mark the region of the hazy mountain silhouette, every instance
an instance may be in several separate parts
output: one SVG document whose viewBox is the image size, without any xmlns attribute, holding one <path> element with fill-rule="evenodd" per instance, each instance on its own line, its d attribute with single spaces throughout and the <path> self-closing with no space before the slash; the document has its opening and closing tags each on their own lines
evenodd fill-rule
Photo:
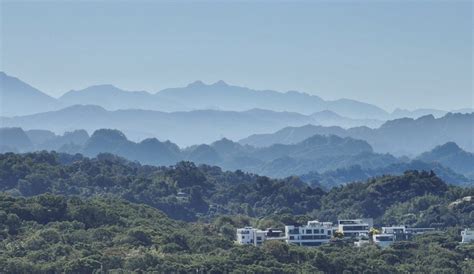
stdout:
<svg viewBox="0 0 474 274">
<path fill-rule="evenodd" d="M 411 111 L 398 109 L 392 113 L 388 113 L 377 106 L 349 99 L 342 99 L 330 101 L 324 100 L 317 96 L 295 91 L 283 92 L 268 90 L 256 90 L 248 88 L 230 85 L 223 81 L 219 81 L 213 84 L 205 84 L 199 80 L 184 87 L 165 89 L 154 94 L 144 91 L 127 91 L 111 85 L 95 85 L 79 90 L 72 90 L 57 99 L 49 96 L 18 79 L 0 72 L 1 87 L 0 94 L 3 102 L 1 116 L 9 116 L 24 115 L 55 110 L 63 107 L 80 104 L 87 105 L 98 105 L 108 110 L 131 109 L 153 110 L 169 112 L 203 109 L 210 109 L 236 111 L 244 111 L 254 108 L 266 109 L 276 111 L 298 112 L 308 115 L 321 112 L 314 117 L 319 119 L 321 125 L 336 125 L 347 127 L 365 125 L 373 127 L 381 124 L 380 120 L 408 117 L 416 118 L 423 115 L 432 114 L 437 117 L 445 114 L 447 111 L 432 109 L 420 109 Z M 463 109 L 456 112 L 469 112 L 473 109 Z"/>
<path fill-rule="evenodd" d="M 345 128 L 355 127 L 362 126 L 367 126 L 373 128 L 378 127 L 382 125 L 384 121 L 375 119 L 354 119 L 345 117 L 338 114 L 332 111 L 326 110 L 324 111 L 316 112 L 310 115 L 314 118 L 318 125 L 325 126 L 339 126 Z"/>
<path fill-rule="evenodd" d="M 277 111 L 288 111 L 309 114 L 316 112 L 327 110 L 333 111 L 341 115 L 353 118 L 369 119 L 376 118 L 382 119 L 387 116 L 387 112 L 373 105 L 352 100 L 343 99 L 332 101 L 326 101 L 317 96 L 295 91 L 291 91 L 284 93 L 271 90 L 255 90 L 243 87 L 229 85 L 223 81 L 219 81 L 213 84 L 207 85 L 200 81 L 197 81 L 185 87 L 165 89 L 155 94 L 157 97 L 170 99 L 195 109 L 203 109 L 219 107 L 219 109 L 241 111 L 253 108 L 259 108 Z"/>
<path fill-rule="evenodd" d="M 426 162 L 419 160 L 410 162 L 405 159 L 397 158 L 389 154 L 374 153 L 372 148 L 367 142 L 350 138 L 342 138 L 334 135 L 324 136 L 316 135 L 295 144 L 286 145 L 276 144 L 269 147 L 259 148 L 240 144 L 224 138 L 209 145 L 203 144 L 181 149 L 175 144 L 169 141 L 162 142 L 155 138 L 149 138 L 137 143 L 129 140 L 120 130 L 102 129 L 95 131 L 90 138 L 85 130 L 79 130 L 59 136 L 44 130 L 32 130 L 24 132 L 21 128 L 1 128 L 0 133 L 2 148 L 1 152 L 23 152 L 46 149 L 69 153 L 81 153 L 92 157 L 102 153 L 112 153 L 134 161 L 138 161 L 144 164 L 161 165 L 171 165 L 179 161 L 186 160 L 201 164 L 213 164 L 227 170 L 242 170 L 272 177 L 285 177 L 293 175 L 302 175 L 307 182 L 318 182 L 326 185 L 337 184 L 384 174 L 399 174 L 409 169 L 426 170 L 434 170 L 449 182 L 459 184 L 468 183 L 473 180 L 468 178 L 471 171 L 472 155 L 461 150 L 455 144 L 449 143 L 424 154 L 418 158 L 426 158 Z M 462 171 L 466 176 L 461 175 Z"/>
<path fill-rule="evenodd" d="M 433 150 L 426 152 L 422 153 L 417 159 L 425 162 L 434 162 L 439 163 L 459 173 L 465 174 L 474 178 L 474 154 L 465 151 L 460 148 L 455 142 L 449 142 L 443 145 L 435 147 Z"/>
<path fill-rule="evenodd" d="M 421 117 L 417 119 L 407 118 L 393 120 L 385 122 L 381 127 L 375 129 L 371 129 L 367 127 L 356 127 L 345 130 L 338 127 L 324 127 L 308 125 L 300 127 L 292 127 L 284 128 L 272 134 L 259 134 L 253 135 L 239 141 L 241 144 L 245 144 L 263 147 L 278 143 L 287 144 L 296 143 L 316 134 L 332 134 L 344 137 L 350 137 L 367 141 L 377 152 L 387 152 L 396 155 L 416 155 L 431 149 L 436 146 L 447 142 L 454 141 L 463 148 L 469 151 L 474 151 L 474 147 L 472 135 L 474 131 L 474 113 L 466 114 L 455 114 L 449 113 L 440 118 L 435 118 L 431 115 Z"/>
<path fill-rule="evenodd" d="M 4 153 L 5 152 L 23 152 L 28 151 L 33 149 L 33 144 L 24 131 L 20 128 L 0 128 L 0 152 Z"/>
<path fill-rule="evenodd" d="M 166 165 L 172 165 L 181 159 L 179 148 L 170 142 L 161 142 L 154 138 L 146 139 L 139 143 L 129 141 L 123 133 L 117 130 L 107 129 L 101 129 L 94 132 L 83 148 L 83 153 L 88 156 L 95 156 L 101 153 L 112 153 L 126 158 L 130 160 L 134 160 L 142 162 L 143 164 Z"/>
<path fill-rule="evenodd" d="M 152 137 L 156 137 L 162 140 L 173 140 L 181 146 L 186 146 L 196 144 L 209 143 L 224 137 L 235 139 L 239 139 L 255 132 L 261 133 L 275 130 L 290 125 L 302 125 L 315 122 L 311 117 L 296 113 L 267 111 L 257 109 L 241 112 L 210 110 L 202 110 L 187 112 L 175 112 L 171 113 L 155 111 L 135 110 L 127 110 L 109 111 L 97 106 L 73 106 L 61 110 L 25 116 L 9 118 L 0 118 L 1 124 L 8 126 L 19 126 L 25 129 L 33 129 L 40 128 L 59 133 L 80 128 L 92 132 L 97 129 L 104 128 L 115 128 L 121 130 L 134 140 L 140 140 Z"/>
<path fill-rule="evenodd" d="M 0 116 L 9 116 L 24 115 L 59 109 L 62 105 L 58 100 L 25 83 L 17 78 L 9 76 L 3 72 L 0 72 Z"/>
<path fill-rule="evenodd" d="M 145 91 L 126 91 L 118 88 L 112 85 L 96 85 L 80 90 L 72 90 L 66 93 L 59 98 L 60 101 L 68 105 L 98 105 L 108 110 L 131 109 L 157 110 L 164 111 L 178 111 L 189 110 L 189 108 L 181 105 L 177 102 L 167 99 L 163 97 L 159 98 Z"/>
<path fill-rule="evenodd" d="M 68 105 L 82 104 L 99 105 L 108 110 L 129 109 L 137 109 L 167 111 L 183 111 L 203 109 L 238 111 L 245 111 L 256 108 L 277 111 L 287 111 L 308 114 L 328 110 L 342 114 L 336 117 L 332 116 L 330 121 L 346 121 L 340 126 L 355 125 L 348 123 L 353 120 L 342 116 L 347 116 L 358 119 L 366 119 L 370 117 L 367 121 L 369 126 L 379 126 L 381 122 L 371 118 L 373 117 L 386 118 L 387 114 L 384 110 L 372 105 L 352 100 L 343 99 L 334 101 L 326 101 L 316 96 L 294 91 L 283 93 L 270 90 L 261 91 L 227 84 L 223 81 L 208 85 L 199 80 L 185 87 L 165 89 L 154 94 L 142 91 L 125 91 L 111 85 L 102 85 L 92 86 L 82 90 L 71 90 L 58 99 Z M 361 121 L 354 120 L 354 124 L 361 125 Z M 320 115 L 319 119 L 326 118 Z"/>
<path fill-rule="evenodd" d="M 88 133 L 84 130 L 77 130 L 70 132 L 66 132 L 62 135 L 57 135 L 49 130 L 37 130 L 39 129 L 25 131 L 21 128 L 0 128 L 0 145 L 2 148 L 2 152 L 23 152 L 43 150 L 53 150 L 63 152 L 75 153 L 82 149 L 82 147 L 89 138 Z M 74 150 L 70 150 L 73 148 L 77 148 Z"/>
<path fill-rule="evenodd" d="M 416 118 L 428 115 L 432 115 L 437 118 L 439 118 L 445 115 L 450 112 L 455 113 L 464 113 L 462 114 L 474 112 L 474 108 L 465 108 L 448 111 L 436 109 L 428 109 L 422 108 L 413 110 L 409 110 L 397 108 L 390 115 L 390 119 L 409 118 Z"/>
<path fill-rule="evenodd" d="M 286 176 L 303 174 L 313 170 L 318 170 L 322 171 L 360 163 L 366 167 L 376 167 L 390 164 L 399 161 L 395 157 L 388 155 L 376 154 L 372 152 L 372 148 L 366 142 L 349 138 L 341 138 L 333 135 L 331 136 L 313 136 L 297 144 L 287 145 L 276 144 L 265 148 L 256 148 L 249 146 L 243 146 L 226 138 L 208 145 L 195 146 L 184 150 L 185 155 L 185 159 L 198 163 L 207 164 L 215 164 L 220 166 L 225 169 L 232 170 L 239 169 L 273 177 L 286 177 Z"/>
</svg>

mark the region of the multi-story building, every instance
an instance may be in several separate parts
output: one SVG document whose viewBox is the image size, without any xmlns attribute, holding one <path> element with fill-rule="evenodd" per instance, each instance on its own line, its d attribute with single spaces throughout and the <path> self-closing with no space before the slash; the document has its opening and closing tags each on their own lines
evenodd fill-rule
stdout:
<svg viewBox="0 0 474 274">
<path fill-rule="evenodd" d="M 262 244 L 265 240 L 283 240 L 286 238 L 281 237 L 282 231 L 280 230 L 269 229 L 267 230 L 260 230 L 255 228 L 249 227 L 244 227 L 246 228 L 237 229 L 237 243 L 242 244 L 248 244 L 257 246 Z"/>
<path fill-rule="evenodd" d="M 436 230 L 433 228 L 415 228 L 409 227 L 402 225 L 397 225 L 399 226 L 382 227 L 382 234 L 392 234 L 395 236 L 395 240 L 397 241 L 404 240 L 410 240 L 413 236 L 422 234 L 428 232 L 430 232 Z"/>
<path fill-rule="evenodd" d="M 372 218 L 368 218 L 366 219 L 357 219 L 339 220 L 338 223 L 338 231 L 343 233 L 345 238 L 349 238 L 358 237 L 364 235 L 368 235 L 370 230 L 373 226 L 373 220 Z"/>
<path fill-rule="evenodd" d="M 333 235 L 336 229 L 331 222 L 308 221 L 307 225 L 303 226 L 292 226 L 294 225 L 285 226 L 285 232 L 286 242 L 303 246 L 317 246 L 329 242 Z"/>
<path fill-rule="evenodd" d="M 296 244 L 302 246 L 318 246 L 322 244 L 327 243 L 333 238 L 336 231 L 342 233 L 345 238 L 354 238 L 354 244 L 359 247 L 372 243 L 384 248 L 396 241 L 406 240 L 410 240 L 413 236 L 427 232 L 434 231 L 434 228 L 413 228 L 402 225 L 386 227 L 382 227 L 380 233 L 376 230 L 371 231 L 373 224 L 373 219 L 350 219 L 346 220 L 339 220 L 337 226 L 333 226 L 332 222 L 309 221 L 306 225 L 299 226 L 289 225 L 285 226 L 284 236 L 283 231 L 271 229 L 264 230 L 248 227 L 237 229 L 237 242 L 240 244 L 248 244 L 257 246 L 268 240 L 276 240 L 285 241 L 291 244 Z M 474 230 L 467 229 L 461 232 L 463 238 L 462 242 L 465 243 L 474 241 Z"/>
<path fill-rule="evenodd" d="M 461 235 L 462 239 L 461 243 L 467 243 L 474 242 L 474 230 L 466 228 L 465 230 L 461 231 Z"/>
</svg>

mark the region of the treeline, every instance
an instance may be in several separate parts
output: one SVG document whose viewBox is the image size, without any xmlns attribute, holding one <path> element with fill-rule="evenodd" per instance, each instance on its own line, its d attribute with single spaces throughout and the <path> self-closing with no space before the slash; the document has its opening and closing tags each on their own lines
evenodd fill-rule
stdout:
<svg viewBox="0 0 474 274">
<path fill-rule="evenodd" d="M 407 171 L 403 176 L 382 176 L 371 179 L 364 183 L 354 183 L 334 188 L 328 192 L 316 187 L 311 187 L 294 177 L 278 180 L 237 171 L 233 172 L 224 172 L 220 168 L 203 165 L 197 166 L 190 162 L 181 162 L 171 167 L 157 167 L 140 165 L 109 154 L 101 154 L 96 158 L 89 159 L 79 155 L 40 152 L 23 154 L 0 154 L 0 189 L 13 195 L 30 196 L 48 193 L 82 197 L 106 196 L 116 198 L 122 198 L 131 202 L 145 204 L 161 210 L 171 218 L 190 221 L 202 220 L 207 222 L 217 216 L 238 214 L 259 218 L 271 216 L 295 216 L 302 215 L 306 218 L 335 221 L 339 218 L 366 217 L 373 217 L 376 223 L 399 223 L 422 226 L 445 227 L 473 225 L 473 200 L 461 200 L 465 197 L 474 196 L 474 188 L 465 188 L 447 185 L 432 172 Z"/>
</svg>

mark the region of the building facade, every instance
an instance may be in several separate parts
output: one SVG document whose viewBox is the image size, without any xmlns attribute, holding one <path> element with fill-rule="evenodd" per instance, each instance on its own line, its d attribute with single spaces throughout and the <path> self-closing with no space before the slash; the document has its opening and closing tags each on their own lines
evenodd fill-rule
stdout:
<svg viewBox="0 0 474 274">
<path fill-rule="evenodd" d="M 461 231 L 461 235 L 462 239 L 461 243 L 469 243 L 474 242 L 474 230 L 466 228 L 465 230 Z"/>
<path fill-rule="evenodd" d="M 276 230 L 272 229 L 262 230 L 250 227 L 243 228 L 237 229 L 237 243 L 245 245 L 245 244 L 258 246 L 262 244 L 267 240 L 284 240 L 284 237 L 281 237 L 282 231 L 280 230 Z"/>
<path fill-rule="evenodd" d="M 344 238 L 354 238 L 365 235 L 368 235 L 370 230 L 373 226 L 373 219 L 369 218 L 365 219 L 353 219 L 339 220 L 338 223 L 338 229 L 337 227 L 338 232 L 340 232 L 344 234 Z"/>
<path fill-rule="evenodd" d="M 325 243 L 329 242 L 333 236 L 336 229 L 331 222 L 308 221 L 307 225 L 301 226 L 295 226 L 291 225 L 289 226 L 285 226 L 285 239 L 287 243 L 296 244 L 302 246 L 318 246 Z"/>
<path fill-rule="evenodd" d="M 402 225 L 383 227 L 380 231 L 376 229 L 372 230 L 373 226 L 373 219 L 347 219 L 345 220 L 339 220 L 336 226 L 330 222 L 308 221 L 306 225 L 297 226 L 293 225 L 286 225 L 284 231 L 272 229 L 262 230 L 250 227 L 237 229 L 237 243 L 258 246 L 269 240 L 277 240 L 284 241 L 290 244 L 294 244 L 302 246 L 318 246 L 330 242 L 332 238 L 341 236 L 334 234 L 339 231 L 346 239 L 353 239 L 356 246 L 360 247 L 369 244 L 374 244 L 383 248 L 387 247 L 396 241 L 411 240 L 413 236 L 436 230 L 433 228 L 413 228 Z M 467 229 L 461 232 L 462 239 L 462 243 L 466 243 L 474 241 L 474 230 Z"/>
</svg>

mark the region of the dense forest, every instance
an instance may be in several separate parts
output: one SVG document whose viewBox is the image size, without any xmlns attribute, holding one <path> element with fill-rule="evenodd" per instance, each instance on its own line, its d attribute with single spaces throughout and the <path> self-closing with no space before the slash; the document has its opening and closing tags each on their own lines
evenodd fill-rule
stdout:
<svg viewBox="0 0 474 274">
<path fill-rule="evenodd" d="M 250 218 L 242 216 L 216 218 L 212 223 L 187 223 L 170 219 L 158 210 L 147 206 L 131 204 L 122 200 L 106 198 L 80 199 L 48 194 L 27 198 L 16 198 L 3 194 L 0 198 L 0 269 L 7 273 L 30 273 L 34 272 L 49 273 L 90 273 L 102 271 L 121 270 L 133 271 L 137 270 L 182 273 L 221 273 L 225 272 L 246 273 L 280 273 L 309 272 L 343 273 L 350 272 L 379 273 L 397 272 L 448 273 L 468 273 L 474 269 L 474 245 L 459 245 L 458 230 L 454 228 L 444 231 L 421 235 L 411 242 L 398 242 L 384 250 L 371 245 L 357 249 L 343 240 L 338 240 L 318 248 L 308 248 L 289 245 L 279 242 L 267 242 L 261 247 L 235 245 L 230 236 L 235 232 L 234 227 L 256 222 Z"/>
<path fill-rule="evenodd" d="M 239 171 L 231 172 L 215 167 L 184 162 L 168 167 L 158 167 L 141 165 L 110 154 L 101 154 L 94 158 L 50 152 L 38 152 L 23 154 L 0 154 L 0 243 L 0 268 L 8 273 L 47 272 L 89 273 L 94 271 L 118 269 L 131 270 L 194 272 L 204 271 L 215 273 L 230 271 L 241 272 L 316 272 L 341 273 L 345 271 L 378 273 L 395 272 L 430 272 L 443 271 L 453 273 L 468 272 L 474 268 L 474 245 L 458 245 L 460 239 L 459 230 L 474 225 L 474 201 L 465 197 L 474 196 L 474 188 L 447 185 L 431 171 L 408 171 L 398 176 L 381 176 L 335 188 L 328 191 L 307 184 L 295 177 L 278 180 Z M 302 224 L 311 219 L 330 221 L 353 217 L 373 217 L 377 227 L 383 224 L 403 224 L 421 227 L 435 227 L 437 232 L 421 235 L 411 242 L 400 242 L 385 250 L 370 245 L 357 250 L 352 243 L 336 240 L 319 248 L 304 248 L 277 242 L 266 242 L 263 247 L 235 246 L 235 228 L 250 225 L 261 228 L 283 228 L 283 224 Z"/>
</svg>

